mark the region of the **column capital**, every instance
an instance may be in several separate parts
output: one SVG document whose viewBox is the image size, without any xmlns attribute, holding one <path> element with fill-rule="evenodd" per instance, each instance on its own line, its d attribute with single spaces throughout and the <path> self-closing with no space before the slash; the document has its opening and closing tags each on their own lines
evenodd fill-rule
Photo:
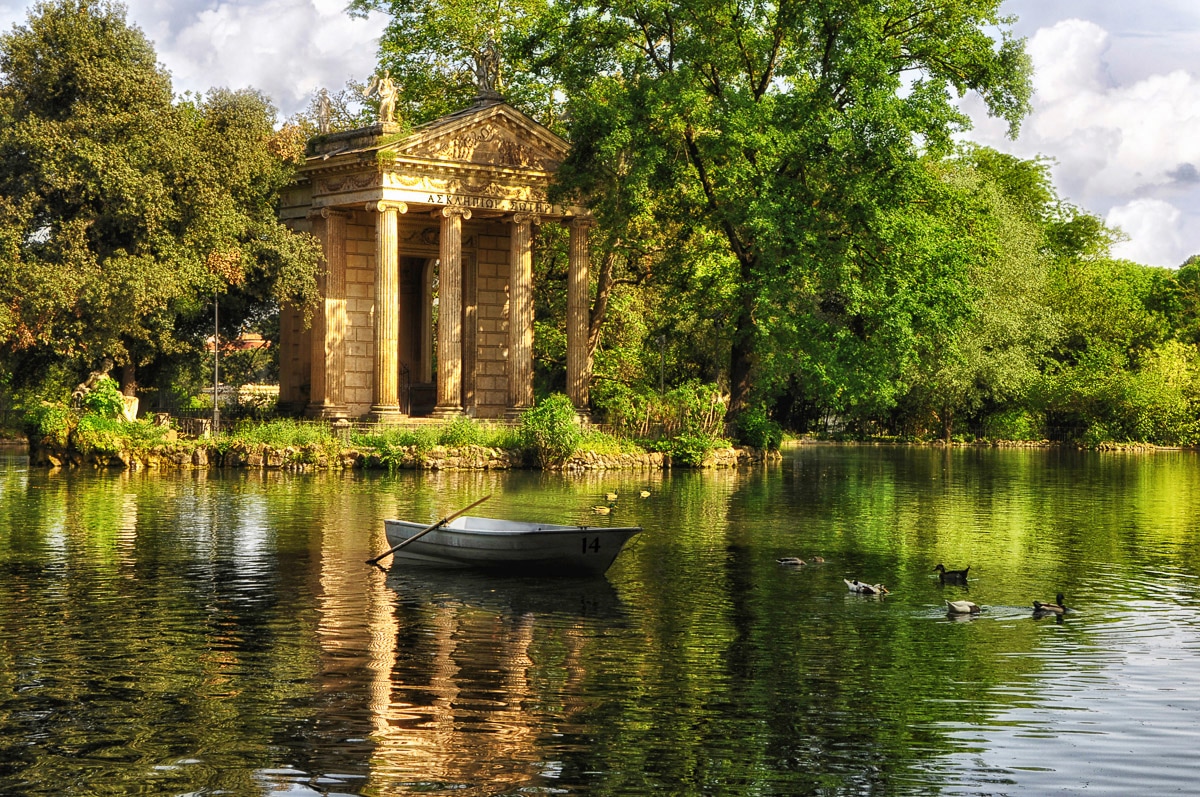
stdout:
<svg viewBox="0 0 1200 797">
<path fill-rule="evenodd" d="M 365 208 L 366 212 L 377 212 L 382 213 L 393 209 L 402 214 L 407 213 L 408 207 L 406 203 L 380 200 L 366 203 Z"/>
<path fill-rule="evenodd" d="M 434 219 L 445 218 L 449 218 L 455 215 L 461 216 L 462 220 L 469 220 L 472 216 L 472 211 L 468 208 L 453 206 L 446 206 L 435 210 L 431 214 Z"/>
<path fill-rule="evenodd" d="M 337 218 L 344 218 L 349 215 L 348 211 L 339 208 L 329 207 L 324 207 L 314 212 L 314 213 L 324 219 Z"/>
<path fill-rule="evenodd" d="M 517 212 L 512 215 L 511 221 L 516 224 L 525 224 L 540 225 L 541 221 L 540 215 L 536 213 L 526 212 Z"/>
<path fill-rule="evenodd" d="M 595 226 L 597 223 L 593 216 L 571 216 L 563 219 L 563 222 L 566 226 L 585 230 Z"/>
</svg>

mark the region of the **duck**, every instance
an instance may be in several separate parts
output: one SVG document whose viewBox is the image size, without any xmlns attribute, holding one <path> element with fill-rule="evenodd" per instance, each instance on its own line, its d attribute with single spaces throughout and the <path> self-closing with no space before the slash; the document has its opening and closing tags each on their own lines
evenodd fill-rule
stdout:
<svg viewBox="0 0 1200 797">
<path fill-rule="evenodd" d="M 786 557 L 777 559 L 777 562 L 782 565 L 789 566 L 803 566 L 807 564 L 804 560 L 798 557 Z"/>
<path fill-rule="evenodd" d="M 614 502 L 618 500 L 618 494 L 614 492 L 608 492 L 605 496 L 606 500 L 610 502 Z"/>
<path fill-rule="evenodd" d="M 947 607 L 947 613 L 953 615 L 963 615 L 979 613 L 981 610 L 979 606 L 973 602 L 964 600 L 946 601 Z"/>
<path fill-rule="evenodd" d="M 933 570 L 939 574 L 939 578 L 942 583 L 951 582 L 966 582 L 970 566 L 960 570 L 947 570 L 943 564 L 939 562 Z"/>
<path fill-rule="evenodd" d="M 1056 595 L 1056 602 L 1052 604 L 1043 603 L 1037 600 L 1033 600 L 1033 610 L 1035 614 L 1064 614 L 1066 610 L 1064 602 L 1064 596 L 1061 592 Z"/>
<path fill-rule="evenodd" d="M 814 563 L 821 564 L 826 563 L 824 557 L 818 555 L 811 557 L 810 561 Z"/>
<path fill-rule="evenodd" d="M 606 505 L 597 505 L 592 507 L 592 511 L 597 514 L 609 514 L 611 511 L 611 507 Z"/>
<path fill-rule="evenodd" d="M 650 497 L 651 493 L 649 490 L 644 489 L 640 491 L 640 497 L 644 499 Z"/>
<path fill-rule="evenodd" d="M 855 580 L 842 579 L 850 591 L 861 594 L 875 595 L 888 594 L 889 592 L 886 587 L 881 584 L 869 584 Z"/>
</svg>

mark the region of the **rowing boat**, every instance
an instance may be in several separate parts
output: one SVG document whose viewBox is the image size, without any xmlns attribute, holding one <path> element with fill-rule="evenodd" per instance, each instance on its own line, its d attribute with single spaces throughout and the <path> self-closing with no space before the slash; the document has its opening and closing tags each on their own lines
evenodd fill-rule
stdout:
<svg viewBox="0 0 1200 797">
<path fill-rule="evenodd" d="M 629 539 L 641 531 L 640 527 L 571 526 L 467 516 L 460 516 L 432 530 L 425 524 L 401 520 L 385 520 L 385 530 L 389 546 L 404 545 L 392 555 L 398 560 L 444 567 L 473 567 L 549 575 L 568 574 L 602 574 L 608 569 Z M 409 544 L 403 543 L 423 531 L 427 532 Z"/>
</svg>

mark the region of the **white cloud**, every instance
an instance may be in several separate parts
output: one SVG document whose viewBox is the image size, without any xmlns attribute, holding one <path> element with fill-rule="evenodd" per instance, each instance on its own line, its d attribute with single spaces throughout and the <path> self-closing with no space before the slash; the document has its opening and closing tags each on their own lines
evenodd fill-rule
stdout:
<svg viewBox="0 0 1200 797">
<path fill-rule="evenodd" d="M 972 139 L 1024 157 L 1046 155 L 1057 161 L 1053 171 L 1056 186 L 1063 197 L 1120 225 L 1131 240 L 1119 247 L 1120 255 L 1152 265 L 1175 266 L 1200 249 L 1200 137 L 1194 133 L 1200 126 L 1200 76 L 1181 69 L 1149 75 L 1124 85 L 1113 80 L 1105 62 L 1113 41 L 1107 32 L 1095 23 L 1070 18 L 1038 30 L 1027 43 L 1035 68 L 1033 111 L 1016 143 L 1003 139 L 1003 129 L 993 121 L 981 121 L 981 103 L 974 99 L 963 104 L 979 123 Z"/>
<path fill-rule="evenodd" d="M 160 62 L 170 71 L 175 92 L 205 92 L 212 87 L 255 88 L 270 96 L 284 117 L 304 109 L 317 88 L 341 89 L 350 78 L 364 80 L 375 70 L 379 36 L 389 17 L 378 12 L 365 19 L 349 17 L 343 0 L 126 0 L 128 22 L 140 28 L 154 44 Z M 34 0 L 0 0 L 0 32 L 8 33 L 14 24 L 24 24 Z"/>
<path fill-rule="evenodd" d="M 1108 225 L 1120 228 L 1130 239 L 1113 247 L 1113 256 L 1147 264 L 1179 266 L 1186 257 L 1179 254 L 1183 249 L 1183 213 L 1172 204 L 1156 199 L 1137 199 L 1126 204 L 1114 207 L 1108 213 L 1105 220 Z"/>
<path fill-rule="evenodd" d="M 211 87 L 254 88 L 264 91 L 286 116 L 306 107 L 313 93 L 321 87 L 339 89 L 350 78 L 363 80 L 375 70 L 378 36 L 387 18 L 377 14 L 367 19 L 350 18 L 343 3 L 326 0 L 231 0 L 215 3 L 179 3 L 156 0 L 130 0 L 129 15 L 154 41 L 161 61 L 171 72 L 176 91 L 204 91 Z"/>
</svg>

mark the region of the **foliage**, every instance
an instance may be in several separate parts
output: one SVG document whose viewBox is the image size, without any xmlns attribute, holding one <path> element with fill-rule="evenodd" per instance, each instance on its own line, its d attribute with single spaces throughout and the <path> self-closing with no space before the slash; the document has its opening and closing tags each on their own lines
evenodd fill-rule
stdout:
<svg viewBox="0 0 1200 797">
<path fill-rule="evenodd" d="M 70 409 L 60 403 L 44 401 L 25 412 L 25 423 L 28 435 L 41 439 L 62 448 L 67 445 L 75 420 Z"/>
<path fill-rule="evenodd" d="M 97 381 L 96 387 L 82 397 L 82 405 L 85 410 L 102 418 L 115 419 L 123 417 L 124 407 L 124 399 L 115 380 L 108 377 L 104 377 Z"/>
<path fill-rule="evenodd" d="M 0 308 L 0 360 L 26 380 L 37 380 L 52 363 L 65 363 L 81 373 L 106 355 L 122 368 L 124 389 L 134 388 L 141 368 L 150 379 L 180 357 L 193 356 L 203 339 L 214 293 L 225 293 L 226 323 L 235 328 L 265 302 L 287 299 L 304 306 L 315 297 L 318 249 L 314 238 L 289 232 L 274 216 L 277 190 L 290 179 L 291 169 L 274 131 L 274 110 L 261 94 L 220 90 L 174 103 L 169 78 L 143 34 L 127 24 L 123 6 L 102 0 L 55 0 L 35 5 L 26 23 L 0 38 Z"/>
<path fill-rule="evenodd" d="M 544 398 L 521 416 L 521 429 L 527 447 L 533 451 L 542 467 L 549 467 L 562 463 L 578 449 L 583 437 L 577 413 L 569 398 L 565 394 L 557 393 Z"/>
<path fill-rule="evenodd" d="M 749 407 L 756 391 L 771 393 L 797 372 L 823 383 L 825 395 L 842 403 L 869 400 L 886 407 L 897 367 L 913 359 L 916 341 L 924 330 L 943 327 L 962 308 L 967 259 L 925 230 L 931 217 L 920 208 L 930 183 L 914 139 L 930 154 L 945 150 L 951 135 L 967 126 L 950 95 L 974 89 L 1015 128 L 1029 101 L 1028 67 L 1020 43 L 1007 37 L 997 2 L 942 0 L 914 9 L 908 2 L 750 5 L 714 0 L 654 4 L 625 2 L 558 5 L 540 31 L 546 58 L 566 89 L 573 150 L 559 174 L 563 195 L 589 196 L 602 227 L 621 240 L 639 240 L 651 228 L 662 230 L 655 278 L 686 291 L 692 319 L 722 320 L 709 341 L 724 343 L 731 416 Z M 999 46 L 989 33 L 1001 31 Z"/>
<path fill-rule="evenodd" d="M 685 432 L 675 436 L 663 439 L 650 444 L 652 449 L 669 455 L 673 465 L 689 467 L 699 467 L 711 451 L 718 448 L 727 448 L 732 445 L 730 441 L 700 432 Z"/>
<path fill-rule="evenodd" d="M 267 421 L 243 422 L 223 434 L 228 440 L 238 440 L 253 445 L 265 445 L 279 448 L 313 446 L 323 447 L 329 445 L 337 440 L 329 426 L 323 423 L 308 423 L 287 419 L 276 419 Z"/>
<path fill-rule="evenodd" d="M 1025 441 L 1044 439 L 1043 431 L 1044 419 L 1021 408 L 1010 408 L 995 413 L 985 419 L 983 427 L 983 437 L 994 440 Z"/>
<path fill-rule="evenodd" d="M 739 440 L 743 443 L 752 447 L 765 450 L 778 450 L 782 442 L 783 432 L 779 424 L 770 418 L 764 407 L 756 406 L 745 411 L 738 419 L 737 428 Z"/>
<path fill-rule="evenodd" d="M 481 4 L 472 0 L 351 0 L 348 6 L 352 14 L 364 16 L 371 11 L 386 11 L 392 18 L 380 39 L 381 72 L 390 71 L 397 80 L 400 93 L 396 106 L 400 117 L 417 124 L 466 108 L 477 94 L 477 73 L 494 57 L 498 60 L 497 91 L 550 126 L 554 126 L 555 104 L 552 84 L 539 78 L 541 71 L 526 51 L 525 41 L 533 35 L 533 26 L 547 14 L 547 0 L 510 0 L 504 3 Z"/>
<path fill-rule="evenodd" d="M 718 385 L 689 379 L 664 394 L 648 391 L 636 391 L 620 383 L 604 383 L 598 386 L 593 395 L 593 400 L 598 411 L 619 434 L 634 438 L 667 437 L 681 433 L 694 433 L 716 436 L 724 434 L 725 396 Z"/>
</svg>

